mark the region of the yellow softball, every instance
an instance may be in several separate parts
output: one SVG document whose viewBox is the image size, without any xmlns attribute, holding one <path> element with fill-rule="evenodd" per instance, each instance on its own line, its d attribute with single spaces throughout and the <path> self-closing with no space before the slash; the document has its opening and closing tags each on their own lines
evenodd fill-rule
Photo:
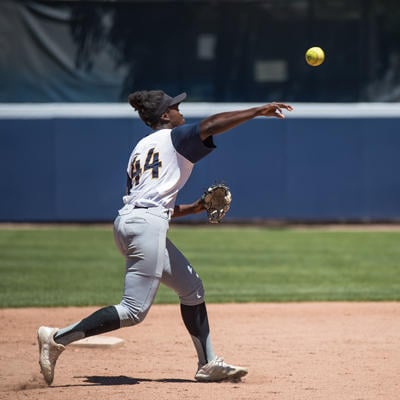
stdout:
<svg viewBox="0 0 400 400">
<path fill-rule="evenodd" d="M 321 47 L 311 47 L 306 51 L 305 55 L 305 59 L 307 63 L 311 66 L 317 66 L 321 65 L 324 61 L 325 58 L 325 54 Z"/>
</svg>

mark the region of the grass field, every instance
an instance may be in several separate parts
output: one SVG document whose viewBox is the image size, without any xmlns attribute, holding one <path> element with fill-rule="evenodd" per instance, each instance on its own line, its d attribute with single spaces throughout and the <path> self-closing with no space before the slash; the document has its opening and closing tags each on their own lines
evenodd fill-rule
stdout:
<svg viewBox="0 0 400 400">
<path fill-rule="evenodd" d="M 272 302 L 295 301 L 363 301 L 400 300 L 400 231 L 336 231 L 320 229 L 269 229 L 261 227 L 251 227 L 223 225 L 217 226 L 179 226 L 172 225 L 169 236 L 185 254 L 205 282 L 207 302 Z M 113 304 L 119 302 L 123 286 L 124 260 L 115 248 L 111 226 L 98 226 L 89 225 L 81 227 L 69 226 L 31 227 L 0 227 L 0 307 L 53 306 L 75 306 Z M 176 294 L 161 286 L 155 303 L 177 303 Z"/>
</svg>

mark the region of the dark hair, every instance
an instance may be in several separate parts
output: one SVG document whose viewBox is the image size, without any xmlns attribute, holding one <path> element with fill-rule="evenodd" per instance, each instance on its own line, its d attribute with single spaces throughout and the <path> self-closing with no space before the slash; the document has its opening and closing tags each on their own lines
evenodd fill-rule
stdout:
<svg viewBox="0 0 400 400">
<path fill-rule="evenodd" d="M 141 118 L 146 124 L 154 129 L 158 124 L 162 115 L 171 107 L 179 104 L 187 98 L 187 94 L 184 92 L 174 97 L 169 96 L 163 90 L 153 90 L 149 91 L 138 91 L 133 93 L 128 96 L 128 101 L 133 108 L 138 111 Z"/>
<path fill-rule="evenodd" d="M 137 91 L 133 93 L 128 96 L 128 101 L 131 106 L 138 112 L 140 117 L 146 125 L 151 127 L 158 123 L 161 115 L 158 115 L 157 111 L 164 97 L 164 92 L 161 90 L 152 90 L 150 91 Z"/>
</svg>

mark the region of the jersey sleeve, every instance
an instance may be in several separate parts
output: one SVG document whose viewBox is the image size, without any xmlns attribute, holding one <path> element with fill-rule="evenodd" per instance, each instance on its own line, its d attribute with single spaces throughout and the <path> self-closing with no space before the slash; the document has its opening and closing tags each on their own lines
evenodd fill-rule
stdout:
<svg viewBox="0 0 400 400">
<path fill-rule="evenodd" d="M 171 137 L 174 148 L 184 157 L 194 164 L 210 153 L 215 147 L 212 136 L 210 136 L 204 141 L 200 140 L 199 130 L 199 123 L 195 123 L 193 124 L 187 124 L 176 127 L 171 131 Z"/>
</svg>

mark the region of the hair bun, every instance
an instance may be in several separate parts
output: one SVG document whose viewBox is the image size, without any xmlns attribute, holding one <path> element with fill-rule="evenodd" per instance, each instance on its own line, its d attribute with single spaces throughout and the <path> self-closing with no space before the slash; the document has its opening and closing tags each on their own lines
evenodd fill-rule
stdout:
<svg viewBox="0 0 400 400">
<path fill-rule="evenodd" d="M 144 91 L 138 91 L 133 93 L 128 96 L 128 101 L 131 106 L 136 110 L 143 110 L 146 96 L 146 92 Z"/>
<path fill-rule="evenodd" d="M 160 90 L 155 90 L 147 91 L 143 90 L 132 93 L 128 96 L 128 101 L 131 106 L 138 112 L 140 117 L 144 122 L 147 125 L 151 127 L 158 123 L 160 118 L 158 111 L 160 104 L 162 101 L 164 96 L 164 92 Z"/>
</svg>

